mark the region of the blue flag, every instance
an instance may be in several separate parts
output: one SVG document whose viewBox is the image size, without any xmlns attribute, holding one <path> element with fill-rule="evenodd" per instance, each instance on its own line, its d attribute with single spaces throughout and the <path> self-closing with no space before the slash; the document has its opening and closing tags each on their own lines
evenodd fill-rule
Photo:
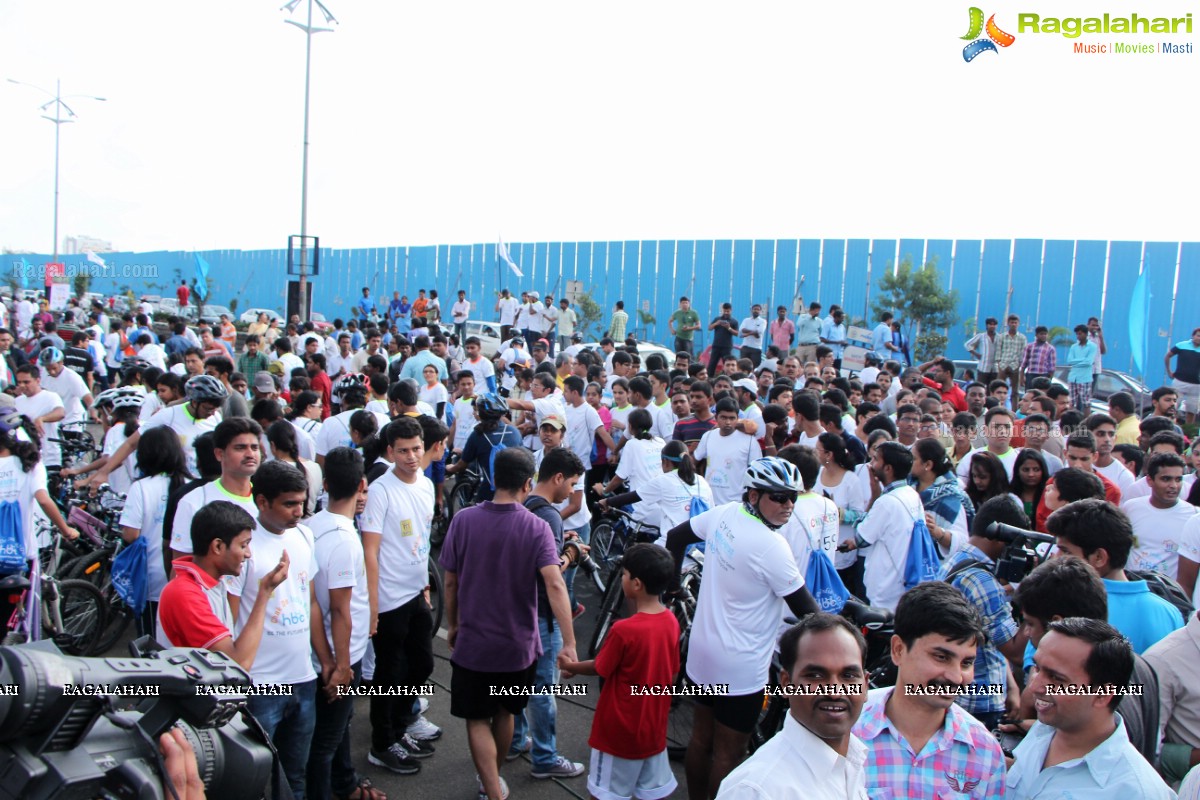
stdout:
<svg viewBox="0 0 1200 800">
<path fill-rule="evenodd" d="M 194 253 L 196 268 L 195 293 L 201 301 L 205 301 L 207 296 L 207 280 L 209 265 L 198 253 Z"/>
<path fill-rule="evenodd" d="M 33 271 L 32 267 L 26 259 L 22 256 L 21 263 L 22 268 L 19 275 L 20 285 L 21 288 L 27 288 L 27 280 L 28 276 L 32 275 Z"/>
<path fill-rule="evenodd" d="M 1144 365 L 1147 359 L 1148 334 L 1147 336 L 1149 300 L 1148 279 L 1147 270 L 1144 270 L 1139 277 L 1131 295 L 1128 319 L 1129 340 L 1135 366 L 1139 373 L 1144 374 Z"/>
</svg>

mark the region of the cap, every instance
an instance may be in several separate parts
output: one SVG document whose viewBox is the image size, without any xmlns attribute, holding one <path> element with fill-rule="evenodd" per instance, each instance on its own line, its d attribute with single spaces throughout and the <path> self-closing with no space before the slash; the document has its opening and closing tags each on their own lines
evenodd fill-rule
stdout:
<svg viewBox="0 0 1200 800">
<path fill-rule="evenodd" d="M 530 291 L 529 293 L 528 291 L 528 296 L 534 299 L 540 299 L 540 294 L 536 291 Z"/>
<path fill-rule="evenodd" d="M 516 345 L 525 345 L 524 338 L 520 336 L 514 336 L 511 340 L 511 344 Z"/>
<path fill-rule="evenodd" d="M 733 382 L 733 386 L 736 388 L 745 390 L 757 394 L 758 388 L 756 382 L 748 378 L 743 378 Z"/>
<path fill-rule="evenodd" d="M 548 352 L 549 346 L 547 340 L 543 339 L 539 339 L 532 344 L 532 349 L 537 350 L 547 350 Z"/>
<path fill-rule="evenodd" d="M 582 333 L 577 331 L 571 335 L 571 341 L 581 342 L 583 341 L 583 337 Z"/>
<path fill-rule="evenodd" d="M 260 371 L 255 375 L 253 387 L 256 391 L 266 393 L 275 392 L 277 389 L 275 382 L 270 373 L 266 371 Z"/>
<path fill-rule="evenodd" d="M 550 414 L 541 423 L 538 427 L 549 425 L 560 430 L 565 430 L 566 424 L 562 417 L 556 414 Z"/>
</svg>

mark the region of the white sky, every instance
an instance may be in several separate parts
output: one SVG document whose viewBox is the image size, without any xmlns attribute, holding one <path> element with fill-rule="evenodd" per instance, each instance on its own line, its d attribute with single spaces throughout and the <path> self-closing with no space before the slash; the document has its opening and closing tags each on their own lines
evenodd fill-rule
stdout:
<svg viewBox="0 0 1200 800">
<path fill-rule="evenodd" d="M 1076 55 L 1061 35 L 1017 33 L 1016 14 L 1182 16 L 1196 4 L 1171 0 L 1140 3 L 1026 1 L 998 13 L 1000 27 L 1018 36 L 1012 47 L 963 63 L 969 3 L 639 2 L 589 4 L 523 1 L 434 3 L 330 0 L 338 31 L 314 38 L 308 231 L 333 248 L 475 242 L 770 237 L 1032 237 L 1195 241 L 1199 177 L 1194 110 L 1200 55 Z M 109 98 L 75 102 L 80 121 L 63 127 L 60 232 L 110 239 L 120 250 L 280 248 L 299 227 L 304 38 L 272 0 L 116 3 L 0 0 L 0 77 Z M 0 81 L 0 246 L 49 252 L 52 236 L 53 126 L 38 117 L 39 93 Z M 1195 35 L 1085 37 L 1078 41 L 1173 41 L 1199 43 Z"/>
</svg>

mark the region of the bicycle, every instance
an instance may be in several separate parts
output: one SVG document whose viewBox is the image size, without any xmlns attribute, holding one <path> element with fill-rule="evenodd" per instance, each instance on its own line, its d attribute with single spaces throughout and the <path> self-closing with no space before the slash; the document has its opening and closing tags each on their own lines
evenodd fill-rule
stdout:
<svg viewBox="0 0 1200 800">
<path fill-rule="evenodd" d="M 29 577 L 22 574 L 10 575 L 0 580 L 0 592 L 15 595 L 12 599 L 15 607 L 7 623 L 2 645 L 15 645 L 50 637 L 61 651 L 67 654 L 81 656 L 90 654 L 106 622 L 106 604 L 99 590 L 86 581 L 62 580 L 41 573 L 40 558 Z M 36 619 L 31 619 L 31 605 L 38 610 Z"/>
<path fill-rule="evenodd" d="M 455 514 L 473 504 L 482 477 L 476 465 L 472 464 L 463 472 L 455 476 L 454 485 L 447 496 L 443 512 L 434 516 L 430 530 L 430 544 L 436 547 L 442 544 L 448 531 L 449 526 Z M 454 456 L 452 463 L 458 459 Z"/>
<path fill-rule="evenodd" d="M 592 530 L 590 540 L 591 556 L 599 568 L 602 581 L 607 586 L 613 566 L 623 555 L 626 548 L 632 544 L 641 542 L 650 543 L 656 542 L 660 535 L 660 529 L 643 523 L 635 519 L 633 515 L 622 509 L 610 507 L 606 509 Z"/>
<path fill-rule="evenodd" d="M 98 590 L 108 605 L 108 613 L 105 627 L 95 642 L 93 654 L 104 653 L 118 641 L 138 615 L 115 590 L 112 581 L 111 569 L 113 560 L 125 545 L 119 526 L 119 520 L 125 497 L 113 490 L 107 483 L 98 488 L 96 497 L 72 501 L 68 516 L 69 521 L 93 547 L 92 551 L 70 562 L 66 577 L 88 582 Z"/>
</svg>

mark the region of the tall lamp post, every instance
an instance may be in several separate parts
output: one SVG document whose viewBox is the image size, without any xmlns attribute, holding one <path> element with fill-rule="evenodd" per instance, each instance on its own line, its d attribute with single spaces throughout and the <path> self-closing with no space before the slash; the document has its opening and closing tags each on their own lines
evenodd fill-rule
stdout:
<svg viewBox="0 0 1200 800">
<path fill-rule="evenodd" d="M 55 123 L 55 162 L 53 227 L 54 231 L 53 254 L 52 262 L 57 263 L 58 258 L 59 168 L 60 136 L 61 125 L 73 122 L 77 115 L 64 100 L 80 98 L 103 101 L 107 98 L 83 94 L 71 95 L 65 97 L 61 95 L 61 81 L 56 79 L 56 89 L 53 93 L 38 86 L 9 78 L 7 82 L 35 89 L 53 99 L 40 107 L 40 111 L 47 112 L 52 104 L 55 108 L 53 117 L 43 113 L 43 118 Z M 68 118 L 62 118 L 63 110 L 68 114 Z"/>
<path fill-rule="evenodd" d="M 331 12 L 320 0 L 307 0 L 307 20 L 305 24 L 288 19 L 285 23 L 293 25 L 306 34 L 306 55 L 303 138 L 301 216 L 300 241 L 301 250 L 298 289 L 298 310 L 301 321 L 307 321 L 307 246 L 307 196 L 309 129 L 311 54 L 312 36 L 321 32 L 333 32 L 332 28 L 313 28 L 313 5 L 317 6 L 325 18 L 325 23 L 338 24 Z M 282 7 L 292 14 L 303 0 L 291 0 Z"/>
</svg>

